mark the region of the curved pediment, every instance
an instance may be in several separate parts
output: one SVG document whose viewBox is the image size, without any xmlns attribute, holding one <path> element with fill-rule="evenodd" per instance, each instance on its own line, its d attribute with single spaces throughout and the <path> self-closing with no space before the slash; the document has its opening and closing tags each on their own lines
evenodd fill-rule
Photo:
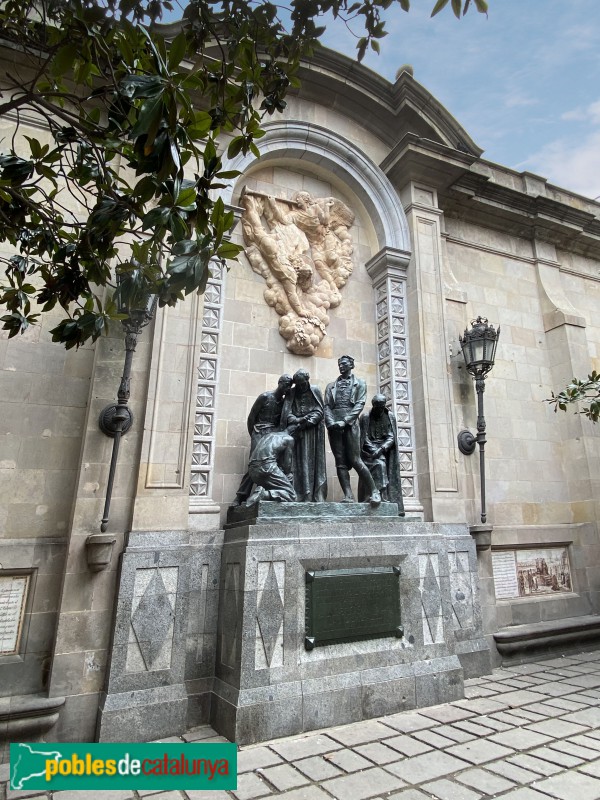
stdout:
<svg viewBox="0 0 600 800">
<path fill-rule="evenodd" d="M 311 59 L 303 63 L 300 72 L 302 86 L 296 93 L 301 97 L 330 107 L 369 128 L 391 147 L 408 134 L 432 141 L 478 158 L 483 151 L 441 103 L 406 70 L 402 71 L 394 84 L 356 61 L 342 54 L 326 48 L 319 48 Z"/>
</svg>

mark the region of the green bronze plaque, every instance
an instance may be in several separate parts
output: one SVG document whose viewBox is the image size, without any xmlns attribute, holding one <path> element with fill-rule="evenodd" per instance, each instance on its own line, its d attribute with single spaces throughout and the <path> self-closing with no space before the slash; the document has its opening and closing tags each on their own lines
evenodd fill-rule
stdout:
<svg viewBox="0 0 600 800">
<path fill-rule="evenodd" d="M 316 646 L 390 636 L 400 637 L 404 634 L 401 625 L 399 587 L 400 566 L 312 571 L 305 572 L 306 586 L 306 627 L 305 648 L 310 651 Z"/>
</svg>

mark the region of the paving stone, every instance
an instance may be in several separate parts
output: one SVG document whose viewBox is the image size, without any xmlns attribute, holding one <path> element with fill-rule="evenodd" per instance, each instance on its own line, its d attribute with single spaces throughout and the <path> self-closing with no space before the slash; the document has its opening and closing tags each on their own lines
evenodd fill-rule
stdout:
<svg viewBox="0 0 600 800">
<path fill-rule="evenodd" d="M 314 755 L 318 755 L 342 748 L 340 743 L 323 734 L 318 734 L 305 737 L 285 740 L 281 740 L 271 743 L 270 747 L 287 761 L 294 761 L 298 759 Z"/>
<path fill-rule="evenodd" d="M 371 767 L 372 765 L 367 759 L 349 749 L 343 749 L 323 757 L 325 760 L 329 761 L 342 770 L 347 773 L 353 772 Z"/>
<path fill-rule="evenodd" d="M 481 724 L 472 722 L 469 720 L 462 720 L 452 724 L 454 727 L 472 734 L 476 737 L 488 736 L 495 732 L 493 728 L 485 726 Z"/>
<path fill-rule="evenodd" d="M 598 706 L 598 698 L 588 696 L 584 693 L 575 693 L 567 695 L 562 699 L 572 700 L 586 706 L 586 711 L 589 706 Z"/>
<path fill-rule="evenodd" d="M 506 711 L 507 712 L 499 712 L 489 716 L 490 719 L 494 719 L 502 721 L 510 727 L 519 726 L 526 724 L 524 718 L 516 715 L 511 711 L 510 712 Z"/>
<path fill-rule="evenodd" d="M 282 794 L 271 795 L 270 800 L 276 800 L 279 798 L 285 798 L 285 800 L 331 800 L 331 797 L 324 790 L 317 786 L 313 785 L 310 785 L 298 788 Z"/>
<path fill-rule="evenodd" d="M 507 707 L 503 699 L 502 703 L 495 700 L 484 698 L 481 699 L 456 701 L 453 705 L 468 711 L 472 711 L 475 715 L 487 715 L 502 710 Z"/>
<path fill-rule="evenodd" d="M 445 752 L 469 762 L 473 764 L 480 764 L 502 758 L 513 753 L 515 749 L 498 744 L 487 739 L 477 739 L 472 742 L 456 745 L 447 749 Z"/>
<path fill-rule="evenodd" d="M 546 697 L 539 691 L 535 691 L 524 689 L 520 690 L 516 690 L 502 695 L 502 702 L 506 707 L 513 708 L 528 705 L 537 702 L 542 702 Z"/>
<path fill-rule="evenodd" d="M 272 794 L 270 787 L 255 773 L 246 773 L 238 777 L 238 786 L 236 790 L 232 790 L 235 797 L 239 800 L 252 800 Z"/>
<path fill-rule="evenodd" d="M 401 735 L 385 740 L 385 744 L 391 747 L 409 758 L 432 750 L 430 746 L 411 737 L 405 735 Z"/>
<path fill-rule="evenodd" d="M 543 667 L 539 666 L 535 663 L 531 663 L 529 664 L 525 664 L 506 667 L 506 671 L 517 674 L 524 675 L 529 675 L 529 674 L 543 671 Z"/>
<path fill-rule="evenodd" d="M 389 730 L 386 726 L 375 720 L 368 720 L 363 722 L 334 728 L 328 730 L 328 735 L 348 747 L 373 741 L 378 741 L 389 734 Z"/>
<path fill-rule="evenodd" d="M 134 797 L 133 789 L 124 789 L 112 790 L 108 789 L 100 792 L 96 791 L 89 791 L 78 789 L 66 789 L 61 792 L 52 792 L 52 797 L 55 797 L 59 800 L 111 800 L 112 797 L 115 800 L 127 800 Z M 160 792 L 154 796 L 163 800 L 183 800 L 183 795 L 179 792 Z"/>
<path fill-rule="evenodd" d="M 527 750 L 545 744 L 550 741 L 552 741 L 551 737 L 523 728 L 517 728 L 499 733 L 489 737 L 491 741 L 510 747 L 514 750 Z"/>
<path fill-rule="evenodd" d="M 343 774 L 342 770 L 333 765 L 330 761 L 326 760 L 321 756 L 314 756 L 293 762 L 293 765 L 314 781 L 321 781 L 329 778 L 336 777 Z"/>
<path fill-rule="evenodd" d="M 434 730 L 427 730 L 414 732 L 413 737 L 437 749 L 442 749 L 457 743 L 453 740 L 437 733 L 437 729 Z"/>
<path fill-rule="evenodd" d="M 441 779 L 436 781 L 424 784 L 422 788 L 431 796 L 444 800 L 479 800 L 481 795 L 465 786 L 448 779 Z"/>
<path fill-rule="evenodd" d="M 464 693 L 466 699 L 474 699 L 490 697 L 494 694 L 492 691 L 480 686 L 465 688 Z"/>
<path fill-rule="evenodd" d="M 506 760 L 501 760 L 486 765 L 486 769 L 502 776 L 520 785 L 525 785 L 539 779 L 539 774 L 530 770 L 525 769 Z"/>
<path fill-rule="evenodd" d="M 405 783 L 397 777 L 378 767 L 375 767 L 367 770 L 336 778 L 323 782 L 321 786 L 339 800 L 363 800 L 374 797 L 380 793 L 386 793 L 406 787 Z"/>
<path fill-rule="evenodd" d="M 215 733 L 213 728 L 208 725 L 203 725 L 189 731 L 182 735 L 182 739 L 187 742 L 194 742 L 204 740 L 213 737 Z"/>
<path fill-rule="evenodd" d="M 535 712 L 538 719 L 540 715 L 546 718 L 552 718 L 563 715 L 566 711 L 575 709 L 567 709 L 559 707 L 554 703 L 547 702 L 537 703 L 533 706 L 520 709 L 520 711 L 526 711 Z M 556 700 L 558 698 L 551 698 L 552 700 Z"/>
<path fill-rule="evenodd" d="M 89 800 L 94 800 L 99 797 L 104 796 L 105 800 L 109 800 L 113 793 L 112 791 L 108 792 L 87 792 L 74 791 L 70 792 L 57 792 L 53 794 L 54 798 L 60 796 L 60 800 L 84 800 L 88 800 L 87 798 L 82 798 L 82 795 L 88 794 Z M 183 800 L 184 796 L 182 792 L 173 790 L 174 791 L 165 791 L 152 796 L 157 800 Z M 124 793 L 128 797 L 133 797 L 133 792 Z M 124 796 L 121 800 L 125 800 Z"/>
<path fill-rule="evenodd" d="M 600 780 L 577 771 L 572 771 L 559 774 L 534 783 L 533 788 L 538 789 L 543 792 L 561 800 L 573 800 L 574 797 L 578 800 L 597 800 L 600 796 Z"/>
<path fill-rule="evenodd" d="M 494 774 L 482 769 L 474 768 L 461 773 L 454 777 L 460 782 L 474 788 L 478 791 L 485 795 L 495 795 L 515 787 L 514 783 L 498 775 Z"/>
<path fill-rule="evenodd" d="M 510 800 L 548 800 L 548 796 L 528 787 L 521 787 L 505 794 L 501 797 L 506 798 L 510 798 Z"/>
<path fill-rule="evenodd" d="M 454 742 L 459 743 L 470 741 L 477 737 L 452 725 L 442 725 L 435 729 L 435 732 L 454 741 Z"/>
<path fill-rule="evenodd" d="M 600 676 L 596 674 L 584 674 L 569 678 L 569 682 L 573 685 L 588 689 L 600 687 Z"/>
<path fill-rule="evenodd" d="M 569 768 L 577 766 L 582 763 L 583 760 L 547 747 L 541 747 L 531 752 L 531 754 L 535 756 L 557 764 L 565 768 Z"/>
<path fill-rule="evenodd" d="M 388 800 L 430 800 L 429 795 L 425 794 L 419 790 L 414 788 L 411 788 L 389 795 Z"/>
<path fill-rule="evenodd" d="M 579 767 L 579 771 L 596 778 L 600 778 L 600 759 L 583 764 Z"/>
<path fill-rule="evenodd" d="M 238 774 L 283 763 L 283 758 L 266 746 L 260 746 L 241 750 L 238 752 L 237 761 L 237 768 Z"/>
<path fill-rule="evenodd" d="M 515 688 L 500 682 L 491 681 L 486 684 L 486 688 L 496 694 L 502 694 L 506 692 L 513 691 Z"/>
<path fill-rule="evenodd" d="M 223 790 L 186 790 L 183 795 L 190 800 L 231 800 L 232 796 L 230 793 Z"/>
<path fill-rule="evenodd" d="M 600 726 L 600 707 L 596 706 L 567 714 L 562 719 L 567 722 L 571 722 L 582 725 L 595 728 Z"/>
<path fill-rule="evenodd" d="M 550 705 L 568 711 L 574 711 L 579 709 L 584 708 L 584 704 L 567 699 L 563 697 L 554 697 L 556 698 L 551 698 L 545 701 L 544 705 Z"/>
<path fill-rule="evenodd" d="M 385 768 L 410 784 L 419 784 L 455 772 L 468 766 L 467 762 L 451 755 L 447 751 L 438 752 L 433 755 L 424 754 L 403 760 L 395 764 L 389 765 Z"/>
<path fill-rule="evenodd" d="M 398 714 L 384 717 L 380 722 L 400 732 L 407 733 L 436 726 L 436 721 L 418 713 L 411 713 L 403 712 Z"/>
<path fill-rule="evenodd" d="M 600 739 L 600 730 L 588 730 L 590 731 L 586 731 L 585 735 L 593 738 Z"/>
<path fill-rule="evenodd" d="M 547 717 L 543 714 L 531 711 L 529 708 L 523 707 L 516 707 L 511 709 L 511 713 L 520 719 L 530 722 L 544 721 Z M 535 706 L 536 707 L 541 704 L 536 703 Z M 526 724 L 524 722 L 520 724 Z"/>
<path fill-rule="evenodd" d="M 548 776 L 562 771 L 562 767 L 555 764 L 528 754 L 517 754 L 508 758 L 507 761 L 520 767 Z"/>
<path fill-rule="evenodd" d="M 564 738 L 582 733 L 586 730 L 584 726 L 560 719 L 550 719 L 542 722 L 538 722 L 526 727 L 529 729 L 555 738 Z"/>
<path fill-rule="evenodd" d="M 538 687 L 537 688 L 538 691 L 544 694 L 552 696 L 563 696 L 577 690 L 574 685 L 560 681 L 552 681 Z"/>
<path fill-rule="evenodd" d="M 475 724 L 479 724 L 496 732 L 499 732 L 510 729 L 515 726 L 512 724 L 508 724 L 495 718 L 495 716 L 488 716 L 485 715 L 474 717 L 469 721 Z"/>
<path fill-rule="evenodd" d="M 381 743 L 373 742 L 366 744 L 357 746 L 353 748 L 355 752 L 371 761 L 377 765 L 383 765 L 399 759 L 399 752 Z"/>
<path fill-rule="evenodd" d="M 473 712 L 463 709 L 451 704 L 446 704 L 421 710 L 420 714 L 438 721 L 442 723 L 451 723 L 458 720 L 465 719 L 472 716 Z"/>
<path fill-rule="evenodd" d="M 305 784 L 309 782 L 308 778 L 289 764 L 281 764 L 272 767 L 262 768 L 257 771 L 260 776 L 265 779 L 279 791 L 285 791 Z"/>
<path fill-rule="evenodd" d="M 598 757 L 598 751 L 572 743 L 572 741 L 562 740 L 548 746 L 554 749 L 581 759 L 585 761 L 594 759 Z"/>
<path fill-rule="evenodd" d="M 579 735 L 572 737 L 570 737 L 568 741 L 572 742 L 579 745 L 598 751 L 600 751 L 600 740 L 593 737 L 588 733 L 583 735 Z"/>
</svg>

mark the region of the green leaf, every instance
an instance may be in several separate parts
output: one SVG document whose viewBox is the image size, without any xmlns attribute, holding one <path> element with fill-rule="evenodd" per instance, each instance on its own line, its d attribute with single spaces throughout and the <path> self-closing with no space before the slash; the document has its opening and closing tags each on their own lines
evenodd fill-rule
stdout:
<svg viewBox="0 0 600 800">
<path fill-rule="evenodd" d="M 177 69 L 186 54 L 187 48 L 187 40 L 185 32 L 182 31 L 171 43 L 169 47 L 168 64 L 169 70 L 173 71 Z"/>
<path fill-rule="evenodd" d="M 51 65 L 52 72 L 54 75 L 61 76 L 65 74 L 73 68 L 75 62 L 78 57 L 79 53 L 77 46 L 73 43 L 69 43 L 61 48 L 57 53 L 52 60 Z"/>
<path fill-rule="evenodd" d="M 449 0 L 438 0 L 435 5 L 431 13 L 431 17 L 433 17 L 439 13 L 447 4 Z"/>
</svg>

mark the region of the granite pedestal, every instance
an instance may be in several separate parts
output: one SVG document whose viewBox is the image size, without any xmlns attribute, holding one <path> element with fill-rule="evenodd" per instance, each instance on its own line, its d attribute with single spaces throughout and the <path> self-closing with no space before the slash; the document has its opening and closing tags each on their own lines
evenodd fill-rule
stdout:
<svg viewBox="0 0 600 800">
<path fill-rule="evenodd" d="M 373 510 L 366 504 L 290 504 L 262 503 L 253 509 L 231 509 L 225 534 L 221 570 L 216 670 L 211 709 L 211 724 L 221 733 L 241 745 L 463 698 L 463 680 L 490 672 L 490 653 L 482 629 L 475 544 L 466 525 L 427 523 L 397 517 L 397 506 L 385 503 Z M 306 650 L 306 572 L 381 568 L 399 568 L 398 590 L 403 635 L 336 642 Z"/>
</svg>

